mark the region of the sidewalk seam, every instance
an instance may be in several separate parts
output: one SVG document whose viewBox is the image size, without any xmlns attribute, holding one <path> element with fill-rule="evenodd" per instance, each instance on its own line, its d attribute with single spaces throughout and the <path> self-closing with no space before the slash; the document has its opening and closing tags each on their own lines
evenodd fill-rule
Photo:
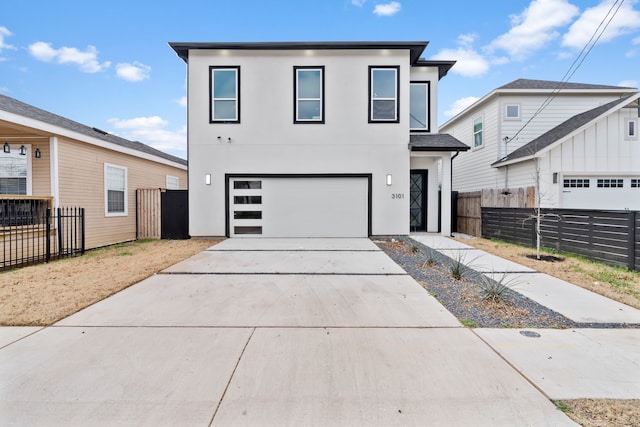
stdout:
<svg viewBox="0 0 640 427">
<path fill-rule="evenodd" d="M 242 350 L 237 362 L 233 370 L 222 394 L 219 400 L 215 410 L 212 416 L 208 425 L 211 427 L 213 423 L 221 405 L 223 400 L 234 377 L 241 360 L 248 345 L 252 338 L 252 337 L 256 330 L 256 328 L 254 327 Z"/>
</svg>

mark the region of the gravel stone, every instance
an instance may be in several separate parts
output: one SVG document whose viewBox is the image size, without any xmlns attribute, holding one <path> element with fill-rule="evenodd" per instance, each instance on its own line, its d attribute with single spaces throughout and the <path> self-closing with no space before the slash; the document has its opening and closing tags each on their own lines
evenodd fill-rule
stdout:
<svg viewBox="0 0 640 427">
<path fill-rule="evenodd" d="M 454 279 L 449 270 L 451 265 L 457 261 L 448 257 L 429 247 L 406 236 L 384 236 L 375 238 L 374 243 L 399 265 L 464 324 L 468 326 L 486 328 L 640 328 L 640 324 L 600 323 L 581 323 L 575 322 L 511 289 L 506 290 L 503 300 L 498 301 L 486 300 L 481 292 L 482 274 L 466 266 L 462 266 L 462 278 L 458 280 Z M 511 287 L 517 289 L 517 282 Z"/>
</svg>

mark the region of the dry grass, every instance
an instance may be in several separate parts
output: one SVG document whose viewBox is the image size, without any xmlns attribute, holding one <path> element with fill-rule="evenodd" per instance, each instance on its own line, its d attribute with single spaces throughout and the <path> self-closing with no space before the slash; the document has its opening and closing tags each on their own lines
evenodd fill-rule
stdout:
<svg viewBox="0 0 640 427">
<path fill-rule="evenodd" d="M 191 240 L 149 240 L 125 243 L 88 251 L 84 256 L 66 259 L 5 272 L 0 274 L 0 325 L 41 326 L 49 325 L 111 295 L 211 246 L 220 240 L 189 239 Z"/>
<path fill-rule="evenodd" d="M 526 266 L 574 284 L 635 308 L 640 309 L 640 272 L 632 272 L 583 259 L 578 257 L 555 255 L 563 260 L 559 262 L 542 261 L 529 258 L 528 255 L 535 255 L 535 249 L 527 248 L 517 245 L 478 238 L 470 239 L 455 239 L 461 242 Z"/>
<path fill-rule="evenodd" d="M 562 401 L 556 404 L 562 408 L 566 415 L 584 427 L 636 427 L 640 426 L 640 400 L 623 400 L 601 399 L 580 399 L 574 400 Z"/>
</svg>

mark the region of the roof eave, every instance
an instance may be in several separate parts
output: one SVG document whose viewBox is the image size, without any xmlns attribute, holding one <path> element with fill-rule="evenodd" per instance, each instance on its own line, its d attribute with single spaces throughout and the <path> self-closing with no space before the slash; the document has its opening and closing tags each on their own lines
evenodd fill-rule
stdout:
<svg viewBox="0 0 640 427">
<path fill-rule="evenodd" d="M 391 42 L 385 42 L 169 42 L 168 44 L 185 63 L 188 63 L 189 50 L 337 50 L 380 49 L 406 49 L 410 51 L 410 60 L 412 65 L 419 60 L 422 53 L 428 45 L 429 41 Z"/>
</svg>

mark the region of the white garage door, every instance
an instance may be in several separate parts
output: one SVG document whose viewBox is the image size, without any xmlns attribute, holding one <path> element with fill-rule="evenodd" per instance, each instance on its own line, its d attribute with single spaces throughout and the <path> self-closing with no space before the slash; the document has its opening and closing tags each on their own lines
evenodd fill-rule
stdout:
<svg viewBox="0 0 640 427">
<path fill-rule="evenodd" d="M 573 209 L 635 210 L 640 209 L 640 178 L 634 177 L 565 177 L 563 181 L 562 196 L 562 207 Z"/>
<path fill-rule="evenodd" d="M 367 237 L 369 212 L 368 181 L 366 177 L 258 177 L 254 178 L 231 178 L 229 184 L 229 214 L 230 236 L 262 237 Z"/>
</svg>

